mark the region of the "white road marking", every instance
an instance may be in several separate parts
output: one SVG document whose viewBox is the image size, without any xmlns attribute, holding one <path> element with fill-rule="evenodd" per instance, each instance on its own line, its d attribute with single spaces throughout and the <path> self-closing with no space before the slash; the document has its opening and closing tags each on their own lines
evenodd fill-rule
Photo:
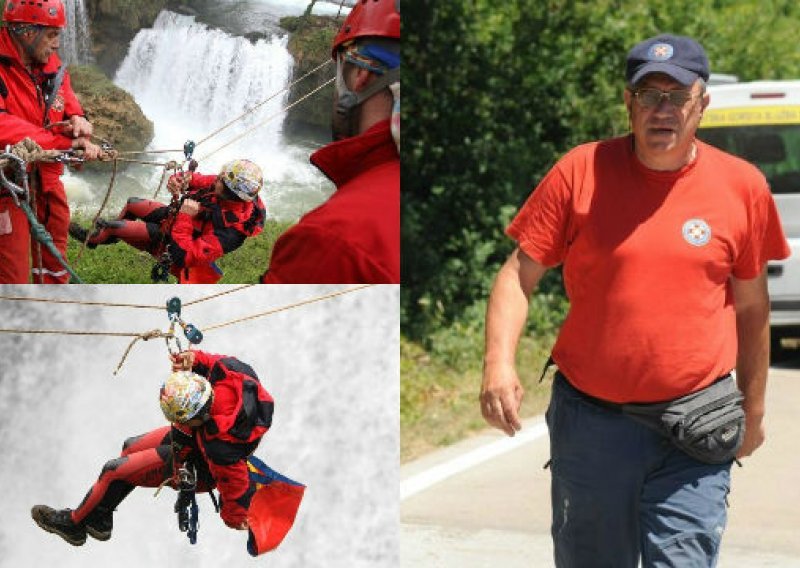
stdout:
<svg viewBox="0 0 800 568">
<path fill-rule="evenodd" d="M 516 449 L 523 445 L 536 440 L 546 435 L 548 431 L 544 420 L 526 427 L 512 437 L 507 437 L 478 448 L 427 470 L 412 476 L 400 483 L 400 500 L 402 501 L 415 495 L 446 479 L 498 456 Z"/>
</svg>

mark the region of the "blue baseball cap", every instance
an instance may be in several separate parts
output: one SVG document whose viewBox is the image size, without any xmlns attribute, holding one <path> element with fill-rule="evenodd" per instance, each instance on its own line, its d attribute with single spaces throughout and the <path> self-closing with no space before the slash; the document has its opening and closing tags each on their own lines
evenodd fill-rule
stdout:
<svg viewBox="0 0 800 568">
<path fill-rule="evenodd" d="M 628 54 L 626 68 L 626 80 L 629 85 L 636 85 L 645 75 L 653 73 L 664 73 L 683 85 L 690 86 L 700 77 L 706 82 L 709 77 L 709 62 L 703 47 L 691 37 L 662 34 L 645 40 L 632 48 Z"/>
</svg>

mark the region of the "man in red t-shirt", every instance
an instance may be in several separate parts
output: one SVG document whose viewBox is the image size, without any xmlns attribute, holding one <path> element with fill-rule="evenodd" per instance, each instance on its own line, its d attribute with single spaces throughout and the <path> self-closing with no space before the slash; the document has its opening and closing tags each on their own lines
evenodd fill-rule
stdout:
<svg viewBox="0 0 800 568">
<path fill-rule="evenodd" d="M 713 566 L 726 520 L 725 504 L 731 460 L 719 465 L 702 462 L 664 441 L 664 436 L 626 415 L 622 404 L 672 401 L 718 383 L 736 369 L 736 381 L 744 397 L 745 431 L 737 457 L 750 456 L 764 442 L 763 413 L 769 354 L 769 306 L 765 268 L 768 260 L 785 258 L 790 254 L 766 180 L 754 166 L 700 142 L 694 135 L 710 99 L 704 88 L 710 71 L 703 47 L 690 38 L 663 34 L 636 45 L 628 55 L 624 98 L 633 132 L 630 136 L 582 145 L 563 156 L 537 187 L 506 231 L 519 245 L 499 272 L 489 300 L 481 410 L 487 422 L 513 436 L 520 427 L 518 412 L 523 393 L 514 365 L 516 346 L 527 315 L 529 298 L 547 269 L 561 264 L 570 309 L 551 354 L 558 370 L 547 416 L 551 439 L 554 546 L 557 566 L 617 565 Z"/>
<path fill-rule="evenodd" d="M 399 147 L 400 16 L 398 0 L 371 0 L 354 6 L 333 42 L 332 55 L 337 67 L 333 120 L 333 142 L 314 153 L 310 160 L 338 187 L 329 200 L 304 216 L 278 239 L 274 246 L 268 270 L 262 277 L 262 283 L 377 283 L 400 284 L 400 170 Z"/>
</svg>

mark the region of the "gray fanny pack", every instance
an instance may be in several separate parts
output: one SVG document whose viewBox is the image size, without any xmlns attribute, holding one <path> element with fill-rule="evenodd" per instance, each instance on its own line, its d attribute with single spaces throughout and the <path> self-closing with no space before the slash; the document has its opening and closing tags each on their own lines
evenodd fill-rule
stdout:
<svg viewBox="0 0 800 568">
<path fill-rule="evenodd" d="M 733 460 L 743 441 L 745 429 L 745 415 L 742 407 L 743 395 L 738 389 L 735 380 L 730 374 L 701 390 L 668 402 L 643 404 L 621 404 L 621 411 L 633 419 L 659 432 L 669 438 L 674 445 L 689 455 L 702 462 L 713 464 L 721 464 Z"/>
</svg>

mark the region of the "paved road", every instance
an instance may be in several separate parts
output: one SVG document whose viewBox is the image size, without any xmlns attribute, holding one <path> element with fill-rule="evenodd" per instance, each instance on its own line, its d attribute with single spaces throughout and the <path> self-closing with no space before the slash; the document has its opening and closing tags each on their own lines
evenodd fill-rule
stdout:
<svg viewBox="0 0 800 568">
<path fill-rule="evenodd" d="M 541 469 L 548 457 L 548 443 L 540 417 L 526 422 L 523 431 L 530 439 L 523 444 L 509 445 L 512 441 L 494 432 L 488 432 L 403 466 L 401 470 L 401 565 L 405 567 L 444 567 L 475 568 L 500 566 L 505 568 L 553 566 L 550 537 L 549 471 Z M 719 568 L 800 568 L 800 419 L 800 364 L 794 362 L 791 368 L 771 368 L 768 392 L 767 443 L 753 458 L 745 460 L 743 468 L 734 467 L 729 517 Z"/>
</svg>

